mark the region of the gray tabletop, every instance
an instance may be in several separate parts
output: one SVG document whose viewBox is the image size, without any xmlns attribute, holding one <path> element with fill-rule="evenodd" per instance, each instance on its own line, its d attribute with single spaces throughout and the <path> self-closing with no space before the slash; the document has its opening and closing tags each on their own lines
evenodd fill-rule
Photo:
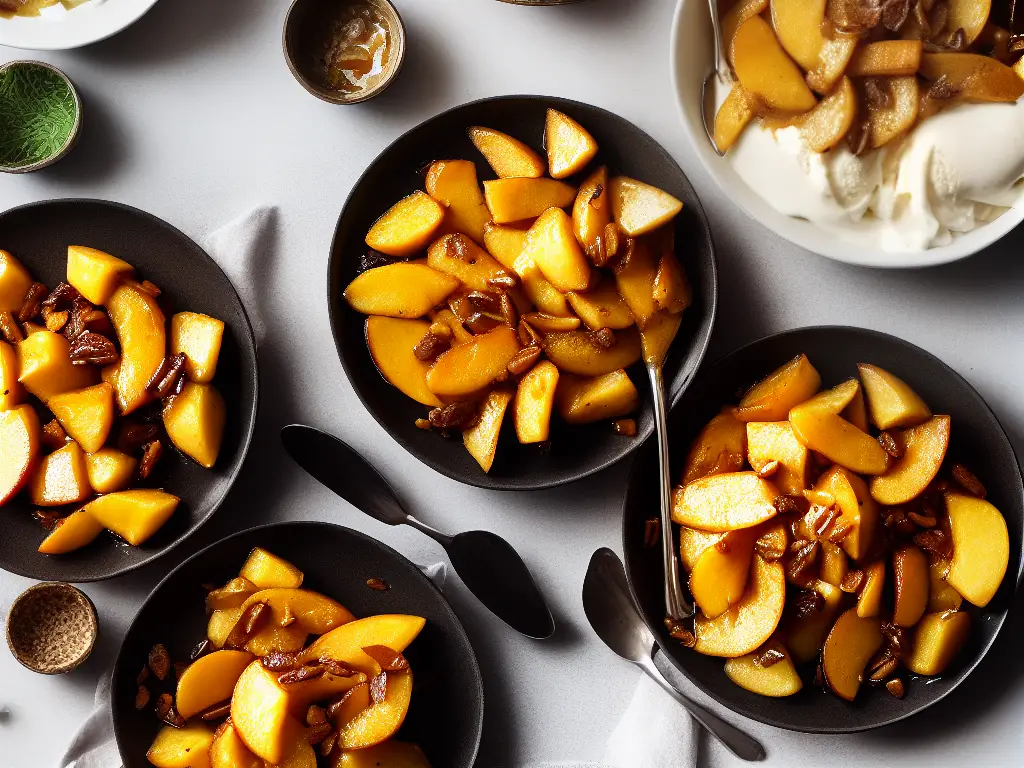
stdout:
<svg viewBox="0 0 1024 768">
<path fill-rule="evenodd" d="M 84 588 L 98 606 L 103 639 L 87 665 L 67 677 L 45 678 L 21 669 L 4 647 L 0 654 L 0 753 L 0 768 L 52 767 L 91 704 L 96 681 L 109 667 L 125 628 L 151 587 L 186 555 L 232 531 L 276 519 L 331 520 L 369 532 L 421 563 L 443 559 L 441 548 L 414 532 L 390 529 L 364 518 L 302 473 L 283 454 L 276 437 L 280 425 L 299 420 L 331 430 L 358 447 L 384 471 L 417 516 L 448 530 L 486 527 L 509 539 L 522 553 L 549 597 L 561 629 L 555 640 L 540 644 L 516 636 L 481 608 L 454 577 L 447 592 L 472 639 L 485 677 L 487 712 L 480 767 L 513 768 L 548 761 L 594 761 L 632 693 L 636 673 L 599 644 L 586 623 L 579 595 L 589 554 L 604 544 L 619 550 L 619 512 L 627 465 L 561 490 L 515 494 L 487 493 L 451 482 L 407 456 L 360 406 L 334 352 L 326 315 L 326 260 L 333 228 L 347 192 L 370 160 L 401 132 L 442 110 L 477 97 L 535 92 L 582 100 L 623 114 L 663 143 L 691 178 L 712 221 L 722 289 L 710 359 L 769 332 L 811 324 L 855 324 L 900 335 L 938 355 L 968 378 L 994 408 L 1019 452 L 1024 446 L 1022 323 L 1024 319 L 1024 238 L 1020 229 L 992 249 L 960 264 L 923 271 L 883 272 L 843 266 L 797 249 L 750 220 L 723 197 L 701 168 L 681 131 L 669 79 L 668 49 L 673 0 L 599 0 L 558 8 L 524 8 L 486 0 L 398 0 L 410 37 L 406 70 L 383 97 L 361 106 L 333 107 L 316 101 L 291 79 L 279 49 L 286 0 L 163 0 L 137 25 L 109 41 L 75 52 L 38 56 L 63 68 L 81 88 L 86 106 L 82 143 L 68 159 L 44 173 L 0 179 L 0 209 L 52 197 L 87 196 L 123 201 L 161 216 L 197 239 L 258 203 L 278 205 L 275 245 L 254 277 L 269 335 L 261 349 L 263 396 L 256 440 L 237 487 L 210 524 L 170 555 L 141 572 Z M 744 722 L 766 742 L 771 765 L 1010 766 L 1024 763 L 1024 690 L 1019 686 L 1024 660 L 1016 645 L 1022 620 L 1011 620 L 991 655 L 953 697 L 905 724 L 864 735 L 816 738 Z M 30 580 L 0 573 L 0 616 Z M 735 765 L 721 747 L 704 743 L 699 765 Z M 0 47 L 0 62 L 24 57 L 23 52 Z"/>
</svg>

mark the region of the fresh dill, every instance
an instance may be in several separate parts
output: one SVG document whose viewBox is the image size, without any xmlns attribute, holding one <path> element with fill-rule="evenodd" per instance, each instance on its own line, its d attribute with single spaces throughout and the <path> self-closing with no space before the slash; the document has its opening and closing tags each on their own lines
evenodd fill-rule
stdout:
<svg viewBox="0 0 1024 768">
<path fill-rule="evenodd" d="M 48 68 L 34 64 L 15 64 L 0 70 L 0 167 L 15 169 L 35 164 L 53 156 L 62 150 L 73 132 L 77 117 L 76 100 L 68 83 L 57 73 Z"/>
</svg>

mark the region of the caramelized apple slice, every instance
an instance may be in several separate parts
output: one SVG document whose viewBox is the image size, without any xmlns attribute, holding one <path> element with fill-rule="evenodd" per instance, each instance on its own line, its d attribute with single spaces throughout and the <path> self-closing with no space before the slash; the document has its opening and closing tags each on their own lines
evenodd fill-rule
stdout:
<svg viewBox="0 0 1024 768">
<path fill-rule="evenodd" d="M 791 409 L 812 397 L 818 390 L 821 384 L 821 377 L 805 355 L 801 354 L 776 370 L 750 388 L 743 396 L 735 413 L 739 421 L 779 421 L 787 419 Z"/>
<path fill-rule="evenodd" d="M 960 103 L 994 102 L 1014 103 L 1024 94 L 1024 82 L 1013 69 L 991 57 L 973 53 L 925 53 L 922 57 L 920 73 L 927 81 L 934 81 L 944 76 L 948 85 L 954 92 L 953 100 Z"/>
<path fill-rule="evenodd" d="M 777 513 L 773 502 L 780 493 L 771 483 L 758 477 L 754 472 L 735 472 L 708 476 L 695 481 L 676 491 L 673 502 L 672 519 L 678 524 L 713 532 L 723 532 L 752 527 L 769 519 Z"/>
<path fill-rule="evenodd" d="M 77 443 L 73 441 L 43 458 L 29 485 L 29 494 L 32 504 L 39 506 L 58 506 L 83 502 L 93 494 L 89 484 L 84 453 Z"/>
<path fill-rule="evenodd" d="M 575 236 L 588 255 L 593 251 L 611 220 L 611 207 L 609 196 L 607 169 L 602 166 L 588 176 L 579 189 L 573 208 L 572 214 Z"/>
<path fill-rule="evenodd" d="M 815 486 L 815 490 L 823 492 L 832 497 L 841 514 L 836 523 L 851 527 L 841 542 L 842 548 L 855 560 L 861 560 L 867 553 L 873 541 L 879 520 L 878 506 L 870 495 L 867 484 L 857 475 L 838 466 L 834 466 L 821 476 Z"/>
<path fill-rule="evenodd" d="M 472 290 L 487 291 L 493 290 L 491 280 L 501 277 L 509 277 L 510 273 L 495 259 L 472 240 L 469 236 L 459 233 L 444 235 L 429 246 L 427 257 L 428 266 L 440 272 L 450 275 Z"/>
<path fill-rule="evenodd" d="M 901 659 L 910 671 L 916 674 L 930 676 L 942 674 L 956 656 L 966 642 L 969 635 L 971 622 L 969 614 L 957 611 L 952 613 L 931 613 L 924 616 L 916 626 L 910 653 Z"/>
<path fill-rule="evenodd" d="M 712 619 L 721 614 L 737 603 L 743 596 L 752 559 L 756 528 L 728 532 L 714 545 L 704 550 L 690 573 L 689 587 L 695 601 L 706 618 Z"/>
<path fill-rule="evenodd" d="M 946 493 L 945 498 L 953 545 L 953 553 L 946 581 L 972 604 L 983 607 L 991 601 L 1003 581 L 1009 561 L 1009 543 L 1006 520 L 996 507 L 983 499 L 954 493 Z"/>
<path fill-rule="evenodd" d="M 886 568 L 884 561 L 878 560 L 864 569 L 865 579 L 858 598 L 857 609 L 857 615 L 863 618 L 870 618 L 879 616 L 884 591 Z"/>
<path fill-rule="evenodd" d="M 767 562 L 759 557 L 754 557 L 750 582 L 739 602 L 720 615 L 712 619 L 699 615 L 695 621 L 696 644 L 693 649 L 705 655 L 734 658 L 752 652 L 764 644 L 776 629 L 782 616 L 785 600 L 785 577 L 783 567 L 777 562 Z"/>
<path fill-rule="evenodd" d="M 419 317 L 448 297 L 460 285 L 457 278 L 439 271 L 423 263 L 395 263 L 367 270 L 355 278 L 344 291 L 344 297 L 352 308 L 364 314 L 410 319 Z"/>
<path fill-rule="evenodd" d="M 485 472 L 489 472 L 494 460 L 505 412 L 513 397 L 513 392 L 498 389 L 491 392 L 481 407 L 476 424 L 463 432 L 464 445 Z"/>
<path fill-rule="evenodd" d="M 502 132 L 479 126 L 474 126 L 468 129 L 468 134 L 474 145 L 481 153 L 499 178 L 539 178 L 544 175 L 545 165 L 541 156 L 522 142 Z"/>
<path fill-rule="evenodd" d="M 52 555 L 68 553 L 86 546 L 96 539 L 105 528 L 86 510 L 79 510 L 64 518 L 62 523 L 57 527 L 43 540 L 38 549 L 39 553 Z"/>
<path fill-rule="evenodd" d="M 338 729 L 338 744 L 343 749 L 360 749 L 374 746 L 387 740 L 398 731 L 405 719 L 411 701 L 413 681 L 411 671 L 397 673 L 380 673 L 385 675 L 384 696 L 380 701 L 374 701 L 371 695 L 371 705 L 364 709 L 350 721 Z M 371 690 L 376 682 L 371 682 L 370 686 Z"/>
<path fill-rule="evenodd" d="M 886 471 L 888 457 L 878 442 L 838 415 L 851 401 L 859 386 L 854 379 L 833 389 L 820 393 L 810 400 L 792 409 L 789 414 L 789 420 L 799 440 L 809 448 L 821 453 L 839 465 L 858 473 L 879 475 Z"/>
<path fill-rule="evenodd" d="M 915 546 L 904 546 L 893 553 L 893 570 L 895 594 L 895 604 L 893 622 L 902 627 L 910 627 L 916 624 L 924 613 L 927 606 L 930 582 L 927 559 L 922 551 Z"/>
<path fill-rule="evenodd" d="M 950 610 L 957 610 L 962 606 L 963 598 L 956 589 L 945 580 L 950 567 L 950 561 L 946 559 L 935 559 L 929 566 L 929 575 L 930 583 L 929 588 L 928 611 L 941 613 Z"/>
<path fill-rule="evenodd" d="M 584 169 L 597 152 L 598 146 L 595 140 L 577 121 L 557 110 L 549 108 L 546 115 L 545 140 L 550 175 L 556 179 L 566 178 Z"/>
<path fill-rule="evenodd" d="M 868 106 L 868 114 L 871 136 L 870 140 L 872 148 L 878 148 L 909 131 L 917 120 L 919 105 L 919 91 L 917 78 L 912 76 L 908 77 L 875 78 L 879 87 L 889 94 L 889 106 Z"/>
<path fill-rule="evenodd" d="M 252 655 L 243 651 L 227 650 L 219 650 L 201 657 L 190 664 L 179 677 L 175 699 L 179 714 L 186 719 L 190 718 L 211 706 L 230 699 L 236 683 L 244 670 L 253 659 Z"/>
<path fill-rule="evenodd" d="M 615 333 L 615 342 L 609 349 L 595 344 L 589 331 L 571 331 L 547 333 L 543 339 L 543 347 L 546 355 L 561 371 L 584 376 L 598 376 L 631 366 L 641 359 L 641 341 L 635 326 Z"/>
<path fill-rule="evenodd" d="M 802 689 L 802 682 L 789 655 L 784 648 L 778 648 L 784 654 L 782 658 L 768 666 L 761 665 L 758 660 L 758 653 L 752 653 L 741 657 L 728 659 L 725 663 L 724 670 L 729 679 L 744 689 L 763 696 L 772 697 L 783 697 L 793 695 Z"/>
<path fill-rule="evenodd" d="M 519 258 L 528 257 L 537 265 L 546 279 L 559 291 L 582 291 L 587 289 L 590 283 L 590 265 L 576 241 L 571 218 L 561 208 L 553 207 L 543 212 L 536 220 L 528 232 Z"/>
<path fill-rule="evenodd" d="M 859 689 L 865 668 L 872 657 L 882 645 L 883 639 L 880 620 L 875 618 L 862 618 L 852 609 L 842 614 L 836 622 L 829 634 L 822 651 L 822 668 L 827 683 L 833 692 L 847 701 L 853 701 Z"/>
<path fill-rule="evenodd" d="M 28 291 L 34 283 L 31 273 L 10 252 L 0 249 L 0 312 L 6 311 L 17 312 L 21 307 Z"/>
<path fill-rule="evenodd" d="M 785 494 L 798 495 L 808 487 L 809 451 L 796 437 L 790 424 L 784 420 L 779 422 L 749 422 L 745 424 L 746 430 L 747 456 L 751 467 L 757 472 L 761 472 L 772 462 L 777 462 L 777 469 L 771 477 L 772 482 Z"/>
<path fill-rule="evenodd" d="M 654 315 L 640 331 L 642 346 L 643 358 L 648 364 L 663 365 L 673 341 L 678 331 L 682 321 L 682 315 L 662 310 Z"/>
<path fill-rule="evenodd" d="M 468 160 L 447 160 L 434 162 L 428 171 L 425 182 L 427 192 L 447 209 L 442 227 L 469 236 L 478 243 L 484 244 L 484 228 L 491 219 L 478 182 L 476 166 Z"/>
<path fill-rule="evenodd" d="M 851 81 L 844 76 L 837 87 L 804 117 L 800 125 L 800 133 L 814 152 L 824 152 L 838 144 L 846 135 L 852 125 L 857 113 L 857 96 Z"/>
<path fill-rule="evenodd" d="M 549 436 L 551 417 L 559 375 L 558 368 L 548 360 L 538 362 L 520 381 L 516 393 L 514 407 L 514 417 L 516 432 L 520 443 L 526 444 L 544 442 Z"/>
<path fill-rule="evenodd" d="M 30 404 L 23 404 L 6 411 L 0 412 L 0 452 L 4 458 L 0 462 L 0 507 L 13 497 L 28 483 L 34 472 L 39 461 L 41 428 L 36 412 Z"/>
<path fill-rule="evenodd" d="M 857 49 L 847 68 L 846 74 L 851 77 L 900 76 L 914 76 L 920 67 L 923 48 L 922 40 L 883 40 L 864 44 Z"/>
<path fill-rule="evenodd" d="M 989 20 L 992 4 L 991 0 L 949 0 L 945 31 L 953 33 L 960 29 L 964 31 L 965 41 L 968 46 L 975 42 Z"/>
<path fill-rule="evenodd" d="M 889 506 L 907 503 L 920 495 L 936 476 L 941 466 L 949 444 L 951 421 L 950 416 L 938 415 L 918 426 L 895 434 L 895 438 L 904 453 L 889 469 L 885 474 L 871 479 L 871 496 L 880 503 Z"/>
<path fill-rule="evenodd" d="M 727 54 L 732 64 L 732 42 L 739 27 L 749 18 L 760 15 L 769 8 L 769 0 L 738 0 L 721 19 L 722 25 L 722 40 Z"/>
<path fill-rule="evenodd" d="M 405 394 L 420 403 L 432 407 L 441 406 L 441 401 L 427 387 L 426 376 L 431 364 L 416 357 L 413 350 L 428 332 L 430 323 L 415 319 L 408 320 L 388 317 L 372 316 L 367 318 L 365 331 L 369 350 L 376 366 L 386 380 Z"/>
<path fill-rule="evenodd" d="M 517 177 L 483 181 L 485 200 L 495 223 L 501 224 L 535 218 L 549 208 L 564 208 L 573 204 L 577 189 L 560 181 L 544 178 L 521 178 Z"/>
<path fill-rule="evenodd" d="M 736 418 L 732 408 L 725 406 L 702 430 L 691 446 L 686 462 L 682 480 L 683 485 L 687 485 L 700 478 L 710 475 L 741 471 L 743 467 L 748 448 L 747 443 L 747 431 L 744 423 Z"/>
<path fill-rule="evenodd" d="M 759 16 L 753 16 L 745 21 L 738 29 L 732 41 L 732 59 L 737 76 L 742 86 L 748 91 L 762 98 L 769 107 L 791 112 L 805 112 L 813 108 L 816 102 L 799 69 L 784 51 L 770 25 Z"/>
<path fill-rule="evenodd" d="M 636 408 L 638 400 L 638 392 L 625 370 L 619 369 L 603 375 L 592 377 L 582 377 L 566 374 L 560 376 L 556 393 L 556 407 L 563 420 L 571 424 L 580 424 L 611 419 L 631 413 Z"/>
<path fill-rule="evenodd" d="M 807 84 L 815 91 L 820 94 L 826 94 L 831 92 L 844 74 L 857 46 L 858 37 L 854 35 L 847 35 L 837 34 L 832 37 L 825 37 L 819 56 L 819 60 L 816 66 L 807 73 L 806 80 Z"/>
<path fill-rule="evenodd" d="M 807 616 L 790 615 L 787 621 L 784 634 L 787 646 L 796 663 L 805 663 L 819 658 L 823 644 L 842 605 L 844 594 L 838 587 L 819 579 L 814 586 L 814 590 L 824 598 L 824 604 L 820 610 Z"/>
<path fill-rule="evenodd" d="M 606 328 L 621 330 L 634 324 L 634 317 L 627 304 L 618 291 L 615 283 L 609 278 L 604 278 L 593 288 L 583 292 L 569 291 L 565 296 L 576 315 L 592 330 Z"/>
<path fill-rule="evenodd" d="M 427 386 L 436 396 L 456 398 L 471 395 L 488 386 L 502 373 L 520 348 L 517 333 L 504 325 L 475 338 L 472 342 L 452 348 L 438 357 L 426 375 Z"/>
<path fill-rule="evenodd" d="M 877 366 L 866 364 L 858 364 L 858 370 L 872 420 L 879 429 L 886 430 L 896 427 L 910 427 L 918 425 L 930 418 L 932 414 L 927 405 L 908 384 L 893 374 Z"/>
<path fill-rule="evenodd" d="M 654 299 L 654 292 L 658 265 L 651 248 L 651 244 L 646 237 L 631 242 L 625 266 L 616 271 L 615 278 L 617 290 L 625 302 L 639 327 L 643 328 L 658 311 Z"/>
<path fill-rule="evenodd" d="M 825 39 L 822 33 L 826 4 L 825 0 L 771 0 L 771 17 L 775 32 L 782 46 L 792 59 L 806 71 L 812 70 L 818 65 L 821 52 Z"/>
<path fill-rule="evenodd" d="M 445 215 L 445 210 L 441 204 L 422 191 L 416 191 L 396 203 L 372 225 L 365 238 L 366 244 L 379 252 L 397 257 L 409 256 L 425 248 L 441 225 Z"/>
<path fill-rule="evenodd" d="M 757 113 L 758 100 L 739 83 L 735 83 L 716 113 L 714 131 L 714 144 L 720 152 L 725 153 L 733 146 L 749 123 Z"/>
<path fill-rule="evenodd" d="M 683 203 L 673 196 L 661 189 L 626 176 L 618 176 L 611 179 L 610 184 L 611 203 L 614 217 L 620 228 L 633 238 L 656 229 L 672 220 L 683 209 Z"/>
</svg>

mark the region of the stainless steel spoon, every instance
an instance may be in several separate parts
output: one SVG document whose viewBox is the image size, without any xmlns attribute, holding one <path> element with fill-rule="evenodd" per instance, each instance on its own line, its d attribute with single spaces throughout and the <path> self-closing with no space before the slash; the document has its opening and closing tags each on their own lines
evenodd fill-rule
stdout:
<svg viewBox="0 0 1024 768">
<path fill-rule="evenodd" d="M 718 0 L 708 0 L 714 38 L 714 46 L 715 66 L 706 76 L 702 85 L 702 120 L 708 138 L 714 150 L 721 156 L 725 154 L 719 150 L 714 138 L 714 125 L 716 110 L 714 81 L 716 77 L 720 83 L 727 83 L 731 78 L 728 61 L 725 56 L 718 5 Z"/>
<path fill-rule="evenodd" d="M 606 547 L 594 552 L 583 585 L 583 602 L 585 612 L 592 627 L 603 642 L 619 656 L 637 665 L 682 706 L 709 732 L 734 754 L 747 761 L 761 761 L 766 755 L 764 747 L 756 740 L 717 715 L 701 706 L 676 689 L 655 666 L 653 658 L 656 643 L 653 633 L 642 618 L 631 597 L 622 564 L 617 555 Z"/>
<path fill-rule="evenodd" d="M 495 534 L 484 531 L 472 531 L 449 536 L 420 521 L 405 511 L 391 486 L 375 468 L 347 444 L 334 436 L 305 425 L 288 425 L 281 430 L 281 438 L 286 451 L 303 469 L 328 488 L 370 516 L 388 525 L 408 524 L 434 539 L 444 547 L 454 568 L 470 591 L 490 610 L 514 629 L 533 639 L 546 639 L 554 633 L 554 620 L 525 563 L 509 543 Z"/>
</svg>

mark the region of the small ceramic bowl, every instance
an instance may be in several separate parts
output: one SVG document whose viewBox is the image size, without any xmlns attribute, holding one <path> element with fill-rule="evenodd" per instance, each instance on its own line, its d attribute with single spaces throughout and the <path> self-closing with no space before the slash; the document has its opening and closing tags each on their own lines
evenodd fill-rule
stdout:
<svg viewBox="0 0 1024 768">
<path fill-rule="evenodd" d="M 6 625 L 7 642 L 14 657 L 25 667 L 35 672 L 50 675 L 67 673 L 81 665 L 90 655 L 98 636 L 98 622 L 94 605 L 84 593 L 69 584 L 61 582 L 44 582 L 31 587 L 16 598 L 9 612 Z"/>
<path fill-rule="evenodd" d="M 670 56 L 672 78 L 684 130 L 705 168 L 728 199 L 734 202 L 749 216 L 781 237 L 807 250 L 841 262 L 881 268 L 906 268 L 932 266 L 963 259 L 995 243 L 1024 220 L 1024 199 L 993 221 L 959 237 L 947 245 L 914 252 L 890 252 L 843 240 L 807 221 L 782 214 L 744 182 L 727 159 L 717 155 L 706 135 L 701 113 L 703 80 L 713 63 L 713 36 L 706 0 L 679 0 L 673 21 Z"/>
<path fill-rule="evenodd" d="M 67 85 L 74 100 L 75 108 L 75 120 L 67 139 L 63 145 L 58 151 L 43 159 L 30 165 L 12 166 L 7 166 L 0 163 L 0 173 L 21 174 L 32 172 L 52 165 L 67 156 L 76 145 L 80 136 L 82 119 L 82 101 L 77 89 L 73 83 L 63 71 L 45 62 L 24 60 L 15 60 L 0 66 L 0 74 L 12 67 L 25 66 L 29 65 L 49 70 L 59 76 Z"/>
<path fill-rule="evenodd" d="M 406 46 L 406 34 L 404 24 L 396 8 L 387 0 L 293 0 L 286 17 L 283 36 L 284 55 L 290 71 L 297 81 L 311 94 L 322 100 L 332 104 L 348 105 L 366 101 L 382 93 L 397 77 L 404 61 Z M 382 75 L 372 86 L 349 93 L 328 88 L 321 84 L 311 70 L 313 59 L 308 21 L 316 23 L 317 13 L 327 6 L 342 7 L 347 4 L 363 4 L 371 6 L 383 20 L 388 33 L 387 46 L 391 49 Z"/>
</svg>

